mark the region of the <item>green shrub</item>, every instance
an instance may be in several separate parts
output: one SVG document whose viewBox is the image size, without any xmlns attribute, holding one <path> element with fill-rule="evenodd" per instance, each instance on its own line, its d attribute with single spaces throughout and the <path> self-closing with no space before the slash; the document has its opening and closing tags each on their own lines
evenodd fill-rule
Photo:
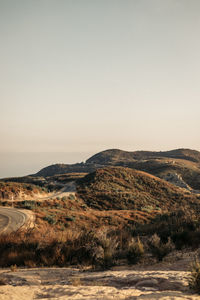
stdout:
<svg viewBox="0 0 200 300">
<path fill-rule="evenodd" d="M 23 208 L 31 210 L 35 209 L 36 206 L 36 202 L 33 200 L 29 201 L 31 200 L 24 200 L 26 201 L 22 201 Z"/>
<path fill-rule="evenodd" d="M 43 218 L 43 219 L 48 222 L 48 223 L 52 225 L 56 224 L 57 221 L 56 220 L 54 215 L 48 215 Z"/>
<path fill-rule="evenodd" d="M 62 209 L 63 207 L 64 206 L 60 203 L 55 203 L 55 205 L 54 206 L 59 209 Z"/>
<path fill-rule="evenodd" d="M 33 187 L 29 185 L 25 187 L 28 189 L 26 190 L 33 191 Z"/>
<path fill-rule="evenodd" d="M 75 217 L 73 216 L 68 216 L 64 219 L 67 221 L 75 221 Z"/>
<path fill-rule="evenodd" d="M 69 197 L 70 200 L 74 200 L 75 198 L 76 197 L 72 194 L 70 194 Z"/>
</svg>

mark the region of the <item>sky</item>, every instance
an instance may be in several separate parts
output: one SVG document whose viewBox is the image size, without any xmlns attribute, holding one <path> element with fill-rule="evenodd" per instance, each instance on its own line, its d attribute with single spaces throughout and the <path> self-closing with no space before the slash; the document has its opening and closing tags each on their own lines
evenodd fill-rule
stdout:
<svg viewBox="0 0 200 300">
<path fill-rule="evenodd" d="M 142 150 L 167 150 L 179 148 L 187 148 L 200 150 L 200 100 L 200 38 L 200 0 L 17 0 L 0 0 L 0 152 L 0 176 L 12 176 L 32 171 L 47 164 L 59 162 L 70 163 L 85 160 L 92 154 L 106 149 L 115 148 L 131 151 Z"/>
</svg>

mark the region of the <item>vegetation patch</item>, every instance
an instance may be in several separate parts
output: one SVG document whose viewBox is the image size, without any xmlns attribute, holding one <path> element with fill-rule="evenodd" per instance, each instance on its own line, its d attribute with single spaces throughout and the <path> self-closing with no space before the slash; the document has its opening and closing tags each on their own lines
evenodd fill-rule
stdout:
<svg viewBox="0 0 200 300">
<path fill-rule="evenodd" d="M 106 167 L 108 168 L 99 169 L 92 173 L 87 175 L 78 181 L 77 190 L 77 195 L 85 201 L 87 205 L 93 208 L 103 210 L 109 210 L 113 209 L 126 210 L 138 209 L 150 212 L 153 210 L 167 210 L 183 205 L 183 206 L 187 205 L 193 207 L 197 202 L 199 198 L 195 195 L 189 194 L 185 191 L 165 181 L 146 173 L 128 168 L 116 167 Z"/>
</svg>

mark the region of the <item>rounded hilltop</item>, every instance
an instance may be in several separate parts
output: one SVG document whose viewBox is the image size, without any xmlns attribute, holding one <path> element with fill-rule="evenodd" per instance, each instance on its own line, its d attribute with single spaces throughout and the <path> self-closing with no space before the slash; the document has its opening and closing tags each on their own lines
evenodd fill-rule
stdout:
<svg viewBox="0 0 200 300">
<path fill-rule="evenodd" d="M 175 207 L 178 205 L 193 205 L 192 203 L 196 201 L 196 195 L 193 195 L 189 192 L 159 178 L 144 172 L 122 167 L 114 167 L 112 166 L 99 169 L 94 172 L 77 181 L 77 192 L 80 198 L 84 199 L 88 206 L 93 208 L 106 210 L 113 209 L 141 209 L 146 207 L 150 207 L 156 209 L 167 209 Z"/>
</svg>

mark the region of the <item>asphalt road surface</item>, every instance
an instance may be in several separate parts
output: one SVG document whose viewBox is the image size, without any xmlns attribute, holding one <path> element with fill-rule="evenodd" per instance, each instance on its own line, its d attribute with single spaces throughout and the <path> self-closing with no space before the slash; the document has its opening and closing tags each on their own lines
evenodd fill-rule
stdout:
<svg viewBox="0 0 200 300">
<path fill-rule="evenodd" d="M 9 233 L 17 230 L 26 222 L 27 218 L 26 214 L 14 208 L 8 208 L 0 207 L 0 233 Z"/>
<path fill-rule="evenodd" d="M 26 220 L 30 220 L 30 212 L 26 213 L 14 208 L 2 207 L 0 207 L 0 234 L 3 233 L 9 233 L 15 231 L 16 231 L 28 221 Z M 74 182 L 72 181 L 63 186 L 63 188 L 58 192 L 57 193 L 47 197 L 40 198 L 34 200 L 41 201 L 42 201 L 54 198 L 58 196 L 69 196 L 70 194 L 74 194 L 75 196 L 76 187 Z M 9 200 L 12 201 L 14 200 Z"/>
</svg>

